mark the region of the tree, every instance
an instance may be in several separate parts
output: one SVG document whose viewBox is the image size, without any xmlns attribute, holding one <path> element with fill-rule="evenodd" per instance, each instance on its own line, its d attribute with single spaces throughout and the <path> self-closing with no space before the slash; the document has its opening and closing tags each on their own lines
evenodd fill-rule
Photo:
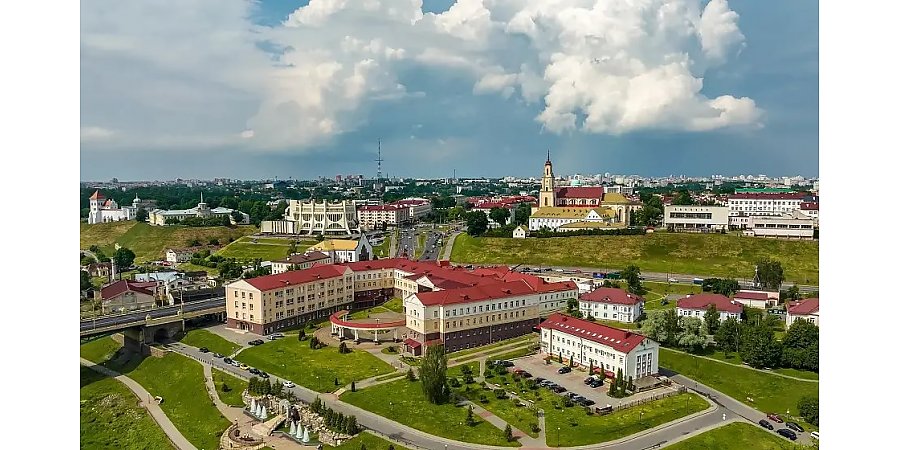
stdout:
<svg viewBox="0 0 900 450">
<path fill-rule="evenodd" d="M 504 435 L 508 443 L 509 442 L 513 441 L 513 434 L 511 426 L 507 422 L 507 424 L 504 430 Z"/>
<path fill-rule="evenodd" d="M 466 423 L 470 426 L 474 426 L 475 425 L 475 421 L 473 411 L 473 407 L 470 405 L 467 409 Z"/>
<path fill-rule="evenodd" d="M 425 356 L 419 370 L 419 375 L 421 379 L 423 392 L 430 403 L 437 404 L 441 404 L 446 403 L 449 397 L 449 391 L 447 387 L 447 360 L 445 350 L 443 345 L 435 345 L 427 347 Z"/>
<path fill-rule="evenodd" d="M 642 333 L 651 339 L 657 342 L 663 343 L 667 341 L 668 337 L 666 333 L 666 310 L 651 310 L 646 313 L 647 317 L 641 324 Z"/>
<path fill-rule="evenodd" d="M 298 333 L 298 339 L 299 341 L 303 341 L 305 339 L 306 335 L 305 331 L 302 329 L 300 329 Z"/>
<path fill-rule="evenodd" d="M 135 219 L 136 221 L 140 222 L 144 222 L 148 220 L 149 215 L 145 208 L 143 207 L 139 207 L 136 212 Z"/>
<path fill-rule="evenodd" d="M 757 274 L 760 283 L 764 289 L 778 290 L 783 282 L 784 280 L 784 276 L 783 269 L 780 262 L 768 258 L 764 258 L 756 262 L 757 270 Z"/>
<path fill-rule="evenodd" d="M 735 317 L 730 317 L 722 322 L 715 334 L 715 340 L 718 348 L 724 352 L 727 358 L 728 352 L 737 352 L 740 347 L 740 338 L 741 326 Z"/>
<path fill-rule="evenodd" d="M 133 264 L 135 257 L 134 252 L 129 249 L 124 247 L 120 247 L 113 255 L 113 260 L 117 268 L 122 269 L 129 267 Z"/>
<path fill-rule="evenodd" d="M 231 214 L 231 220 L 233 220 L 235 224 L 236 223 L 242 223 L 244 219 L 244 214 L 237 210 L 233 210 Z"/>
<path fill-rule="evenodd" d="M 672 205 L 693 205 L 694 202 L 690 194 L 687 190 L 681 190 L 677 192 L 672 201 Z"/>
<path fill-rule="evenodd" d="M 505 208 L 495 207 L 490 209 L 489 213 L 489 217 L 496 222 L 501 226 L 505 226 L 510 216 L 510 211 Z"/>
<path fill-rule="evenodd" d="M 710 304 L 704 314 L 704 322 L 706 326 L 707 330 L 709 334 L 715 334 L 719 327 L 720 315 L 715 305 L 716 304 Z"/>
<path fill-rule="evenodd" d="M 741 288 L 736 280 L 732 279 L 706 278 L 703 282 L 701 287 L 702 291 L 715 293 L 730 297 Z"/>
<path fill-rule="evenodd" d="M 634 294 L 641 295 L 645 293 L 645 291 L 641 283 L 641 275 L 640 268 L 635 265 L 629 265 L 621 272 L 620 276 L 627 283 L 629 292 Z"/>
<path fill-rule="evenodd" d="M 623 376 L 622 368 L 617 369 L 616 377 L 615 381 L 618 389 L 618 396 L 623 397 L 625 396 L 625 388 L 626 388 Z"/>
<path fill-rule="evenodd" d="M 531 213 L 531 203 L 521 203 L 517 205 L 515 212 L 515 221 L 514 221 L 516 225 L 525 225 L 528 223 Z"/>
<path fill-rule="evenodd" d="M 805 320 L 799 319 L 794 321 L 787 331 L 782 341 L 782 345 L 781 366 L 788 367 L 804 370 L 818 371 L 819 332 L 819 328 L 815 325 Z"/>
<path fill-rule="evenodd" d="M 781 351 L 780 344 L 774 339 L 774 331 L 770 328 L 762 324 L 760 325 L 746 325 L 742 334 L 740 354 L 742 361 L 755 368 L 776 367 L 781 359 Z"/>
<path fill-rule="evenodd" d="M 677 315 L 675 309 L 667 309 L 664 314 L 664 326 L 666 337 L 666 343 L 671 346 L 676 345 L 679 337 L 682 332 L 682 324 Z"/>
<path fill-rule="evenodd" d="M 220 245 L 220 240 L 219 242 L 218 238 L 212 238 L 208 240 L 208 244 L 212 246 L 216 246 Z"/>
<path fill-rule="evenodd" d="M 86 291 L 92 288 L 91 278 L 89 272 L 82 270 L 80 272 L 80 290 Z"/>
<path fill-rule="evenodd" d="M 819 401 L 817 397 L 808 396 L 804 396 L 799 399 L 797 406 L 799 412 L 805 421 L 813 425 L 818 426 L 819 422 Z"/>
<path fill-rule="evenodd" d="M 571 298 L 567 300 L 567 313 L 571 314 L 575 311 L 578 311 L 579 306 L 578 301 L 577 299 Z"/>
<path fill-rule="evenodd" d="M 317 337 L 313 336 L 310 340 L 310 348 L 313 350 L 315 350 L 319 348 L 319 341 Z"/>
<path fill-rule="evenodd" d="M 465 212 L 464 208 L 460 206 L 455 206 L 448 209 L 447 213 L 448 219 L 452 221 L 457 220 L 464 216 Z"/>
<path fill-rule="evenodd" d="M 679 318 L 680 331 L 676 336 L 677 344 L 681 347 L 689 351 L 696 351 L 705 347 L 707 339 L 702 330 L 703 325 L 703 321 L 696 317 L 690 317 L 684 316 Z"/>
<path fill-rule="evenodd" d="M 342 342 L 339 346 L 339 353 L 342 354 L 346 354 L 351 352 L 346 343 Z"/>
<path fill-rule="evenodd" d="M 793 285 L 786 290 L 787 291 L 782 291 L 781 296 L 781 300 L 786 302 L 787 301 L 791 301 L 800 300 L 801 296 L 799 289 L 797 285 Z"/>
<path fill-rule="evenodd" d="M 468 234 L 472 236 L 480 236 L 488 229 L 488 219 L 486 214 L 482 211 L 469 212 L 466 218 Z"/>
</svg>

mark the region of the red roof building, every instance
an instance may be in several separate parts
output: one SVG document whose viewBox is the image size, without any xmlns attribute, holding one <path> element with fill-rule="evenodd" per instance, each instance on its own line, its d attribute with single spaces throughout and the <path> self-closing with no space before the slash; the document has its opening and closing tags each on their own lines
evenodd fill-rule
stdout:
<svg viewBox="0 0 900 450">
<path fill-rule="evenodd" d="M 95 192 L 88 198 L 91 200 L 98 200 L 105 199 L 105 196 L 98 191 L 100 190 L 95 190 Z"/>
<path fill-rule="evenodd" d="M 803 193 L 737 193 L 728 196 L 729 199 L 749 200 L 803 200 L 807 195 Z"/>
<path fill-rule="evenodd" d="M 622 353 L 627 353 L 636 348 L 645 339 L 650 340 L 644 336 L 627 330 L 623 330 L 577 318 L 560 313 L 554 313 L 538 326 L 540 330 L 549 329 L 556 330 L 577 337 L 602 344 Z"/>
<path fill-rule="evenodd" d="M 144 283 L 140 283 L 129 280 L 120 280 L 103 287 L 100 292 L 101 304 L 104 313 L 123 312 L 145 309 L 153 307 L 156 303 L 155 299 L 154 290 L 157 282 Z"/>
<path fill-rule="evenodd" d="M 644 301 L 642 297 L 630 293 L 623 289 L 617 288 L 601 287 L 580 296 L 580 301 L 625 305 L 636 305 Z"/>
<path fill-rule="evenodd" d="M 778 303 L 779 295 L 777 292 L 754 291 L 746 290 L 738 290 L 734 296 L 734 300 L 743 305 L 758 308 L 767 308 L 773 306 Z"/>
<path fill-rule="evenodd" d="M 631 323 L 636 322 L 643 312 L 644 299 L 623 289 L 601 287 L 581 295 L 579 301 L 579 310 L 584 317 L 591 317 L 599 319 Z"/>
<path fill-rule="evenodd" d="M 710 305 L 715 305 L 716 309 L 720 314 L 720 320 L 725 320 L 729 318 L 734 318 L 739 319 L 743 309 L 741 304 L 721 294 L 707 293 L 700 293 L 702 294 L 689 295 L 678 300 L 676 309 L 679 316 L 686 316 L 702 318 L 706 311 Z"/>
<path fill-rule="evenodd" d="M 801 319 L 806 320 L 818 326 L 819 324 L 819 298 L 809 298 L 791 302 L 787 306 L 786 326 L 790 327 L 796 319 Z"/>
<path fill-rule="evenodd" d="M 555 189 L 555 194 L 557 199 L 594 199 L 601 200 L 603 196 L 604 191 L 603 187 L 597 186 L 599 187 L 560 187 Z"/>
<path fill-rule="evenodd" d="M 283 273 L 264 276 L 243 280 L 252 286 L 262 291 L 266 291 L 281 287 L 303 284 L 318 280 L 325 280 L 342 277 L 348 272 L 346 267 L 335 265 L 318 265 L 304 270 L 290 271 Z"/>
</svg>

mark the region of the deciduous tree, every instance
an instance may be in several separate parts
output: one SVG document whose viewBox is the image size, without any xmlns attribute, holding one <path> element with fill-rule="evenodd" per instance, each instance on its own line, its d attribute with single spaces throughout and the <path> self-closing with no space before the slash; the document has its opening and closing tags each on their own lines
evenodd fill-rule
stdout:
<svg viewBox="0 0 900 450">
<path fill-rule="evenodd" d="M 467 214 L 466 220 L 467 224 L 467 231 L 470 236 L 480 236 L 488 229 L 488 219 L 486 214 L 482 211 L 475 211 Z"/>
<path fill-rule="evenodd" d="M 427 347 L 426 353 L 419 371 L 419 375 L 421 379 L 423 391 L 428 401 L 434 404 L 441 404 L 446 403 L 449 398 L 449 389 L 447 386 L 447 360 L 445 350 L 443 345 L 434 345 Z"/>
<path fill-rule="evenodd" d="M 764 289 L 778 290 L 785 279 L 782 266 L 780 262 L 766 258 L 757 261 L 757 275 L 761 284 Z"/>
<path fill-rule="evenodd" d="M 490 209 L 489 217 L 501 226 L 505 226 L 510 216 L 510 211 L 505 208 L 496 207 Z"/>
<path fill-rule="evenodd" d="M 707 330 L 709 334 L 715 334 L 719 327 L 720 315 L 715 305 L 716 304 L 710 304 L 704 314 L 704 321 Z"/>
<path fill-rule="evenodd" d="M 724 352 L 726 356 L 731 352 L 737 352 L 740 347 L 740 338 L 741 326 L 737 319 L 730 317 L 721 323 L 715 334 L 715 338 L 718 348 Z"/>
</svg>

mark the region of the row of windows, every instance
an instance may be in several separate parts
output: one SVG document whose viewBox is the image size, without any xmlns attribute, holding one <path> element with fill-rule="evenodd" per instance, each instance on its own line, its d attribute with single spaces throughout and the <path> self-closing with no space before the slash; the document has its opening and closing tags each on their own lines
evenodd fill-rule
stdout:
<svg viewBox="0 0 900 450">
<path fill-rule="evenodd" d="M 593 309 L 600 309 L 601 303 L 597 302 L 581 302 L 580 309 L 591 309 L 591 305 L 593 305 Z M 632 307 L 623 305 L 612 305 L 612 310 L 615 311 L 631 312 Z M 604 310 L 607 310 L 610 305 L 606 303 L 602 303 Z"/>
<path fill-rule="evenodd" d="M 731 204 L 752 205 L 757 204 L 780 205 L 798 205 L 802 202 L 799 200 L 729 200 L 730 205 Z"/>
<path fill-rule="evenodd" d="M 478 317 L 477 324 L 489 323 L 501 320 L 505 320 L 520 317 L 519 311 L 513 311 L 515 312 L 503 313 L 502 318 L 500 314 Z M 454 320 L 452 321 L 446 321 L 445 327 L 450 328 L 454 328 L 458 326 L 463 326 L 463 320 L 458 321 Z M 476 324 L 475 319 L 465 319 L 465 325 L 467 326 Z M 525 316 L 524 311 L 521 317 Z"/>
</svg>

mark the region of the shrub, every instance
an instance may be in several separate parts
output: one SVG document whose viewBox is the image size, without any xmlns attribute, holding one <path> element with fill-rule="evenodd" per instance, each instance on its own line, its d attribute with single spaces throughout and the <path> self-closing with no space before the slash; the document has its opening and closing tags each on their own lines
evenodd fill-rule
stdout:
<svg viewBox="0 0 900 450">
<path fill-rule="evenodd" d="M 347 344 L 342 342 L 339 347 L 339 353 L 342 354 L 346 354 L 351 352 L 351 351 L 347 345 Z"/>
<path fill-rule="evenodd" d="M 409 381 L 415 381 L 416 379 L 416 377 L 412 369 L 413 368 L 409 368 L 407 372 L 406 377 Z"/>
<path fill-rule="evenodd" d="M 538 424 L 539 423 L 532 422 L 530 425 L 531 431 L 534 433 L 538 433 L 540 432 L 540 428 Z"/>
<path fill-rule="evenodd" d="M 507 441 L 510 442 L 513 440 L 513 434 L 511 426 L 507 424 L 504 430 L 504 435 Z"/>
<path fill-rule="evenodd" d="M 501 389 L 496 389 L 498 390 L 494 390 L 495 396 L 498 399 L 504 399 L 508 398 L 508 396 L 505 390 Z"/>
<path fill-rule="evenodd" d="M 479 401 L 484 404 L 487 404 L 489 401 L 486 395 L 482 394 L 481 394 L 479 398 Z"/>
</svg>

